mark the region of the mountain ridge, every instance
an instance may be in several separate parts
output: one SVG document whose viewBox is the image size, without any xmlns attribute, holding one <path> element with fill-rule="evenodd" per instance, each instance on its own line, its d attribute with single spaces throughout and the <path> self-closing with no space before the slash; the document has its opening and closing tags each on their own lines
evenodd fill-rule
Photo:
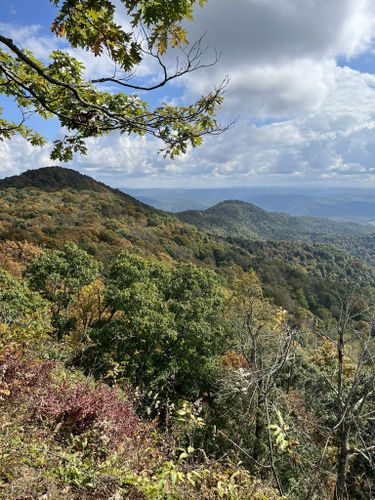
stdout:
<svg viewBox="0 0 375 500">
<path fill-rule="evenodd" d="M 161 211 L 118 189 L 112 187 L 85 174 L 73 169 L 59 166 L 49 166 L 36 169 L 30 169 L 20 174 L 0 179 L 0 190 L 13 188 L 18 189 L 24 189 L 33 188 L 42 190 L 51 193 L 67 189 L 78 192 L 83 191 L 92 191 L 98 193 L 112 193 L 124 199 L 155 212 Z"/>
<path fill-rule="evenodd" d="M 193 210 L 176 213 L 177 217 L 184 222 L 191 224 L 214 235 L 224 237 L 237 237 L 264 240 L 285 240 L 320 241 L 320 235 L 345 236 L 354 236 L 372 234 L 374 230 L 373 226 L 351 222 L 340 222 L 325 218 L 305 216 L 294 216 L 280 212 L 269 212 L 251 203 L 237 200 L 228 200 L 219 203 L 205 210 Z"/>
<path fill-rule="evenodd" d="M 172 214 L 152 208 L 127 195 L 69 169 L 50 168 L 38 170 L 0 182 L 0 257 L 5 266 L 16 261 L 20 254 L 17 245 L 26 245 L 25 252 L 31 254 L 46 248 L 61 249 L 67 242 L 74 242 L 81 248 L 103 262 L 111 261 L 120 251 L 124 250 L 172 263 L 185 262 L 215 269 L 220 274 L 225 275 L 228 269 L 253 269 L 261 274 L 264 284 L 271 282 L 273 286 L 265 291 L 283 307 L 297 307 L 296 294 L 302 283 L 310 298 L 317 295 L 308 291 L 324 287 L 324 281 L 352 274 L 354 269 L 360 268 L 361 281 L 375 283 L 375 269 L 364 262 L 359 248 L 352 252 L 345 252 L 343 244 L 331 245 L 333 237 L 326 236 L 325 242 L 314 241 L 311 233 L 306 241 L 282 241 L 292 234 L 290 227 L 275 225 L 283 239 L 266 244 L 269 240 L 259 237 L 259 228 L 248 238 L 233 237 L 220 233 L 212 234 L 206 227 L 202 230 Z M 214 212 L 230 207 L 248 208 L 266 222 L 267 236 L 274 236 L 275 214 L 271 214 L 258 207 L 233 201 L 220 204 L 210 210 Z M 63 186 L 56 185 L 56 174 L 66 176 Z M 277 213 L 276 222 L 290 220 L 290 216 Z M 303 276 L 295 286 L 292 282 L 291 276 Z"/>
<path fill-rule="evenodd" d="M 36 169 L 30 169 L 20 174 L 0 179 L 0 188 L 4 189 L 13 187 L 18 189 L 35 187 L 36 188 L 43 189 L 48 191 L 59 190 L 66 188 L 70 188 L 80 190 L 89 189 L 87 190 L 101 191 L 104 189 L 113 189 L 101 182 L 96 180 L 89 176 L 81 173 L 73 169 L 57 166 L 49 166 Z"/>
<path fill-rule="evenodd" d="M 100 259 L 107 260 L 120 251 L 129 249 L 155 255 L 168 260 L 202 261 L 206 258 L 215 265 L 218 259 L 215 255 L 231 254 L 230 245 L 214 241 L 194 227 L 183 223 L 172 214 L 161 211 L 145 204 L 133 197 L 97 181 L 74 170 L 61 167 L 44 167 L 0 180 L 0 241 L 21 241 L 48 248 L 60 248 L 67 242 L 73 241 L 90 253 Z"/>
</svg>

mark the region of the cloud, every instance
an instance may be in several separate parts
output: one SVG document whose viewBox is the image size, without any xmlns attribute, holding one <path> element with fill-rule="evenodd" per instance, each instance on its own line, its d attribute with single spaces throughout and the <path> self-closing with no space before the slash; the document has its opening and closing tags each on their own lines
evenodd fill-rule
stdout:
<svg viewBox="0 0 375 500">
<path fill-rule="evenodd" d="M 9 23 L 0 23 L 0 28 L 2 33 L 13 39 L 18 46 L 22 48 L 26 48 L 32 51 L 35 56 L 43 61 L 47 61 L 51 52 L 55 50 L 66 50 L 68 46 L 64 39 L 56 37 L 51 33 L 47 32 L 43 26 L 36 24 L 27 26 Z M 103 76 L 103 74 L 112 75 L 114 68 L 114 64 L 105 54 L 101 57 L 94 57 L 94 55 L 86 51 L 79 49 L 73 49 L 69 48 L 68 51 L 71 55 L 79 60 L 85 65 L 87 77 L 92 78 L 98 75 Z"/>
<path fill-rule="evenodd" d="M 36 148 L 32 146 L 20 137 L 16 137 L 9 141 L 0 141 L 0 178 L 13 175 L 17 175 L 26 170 L 38 168 L 42 166 L 50 165 L 51 163 L 49 156 L 50 147 L 46 146 L 42 148 Z"/>
<path fill-rule="evenodd" d="M 63 165 L 74 169 L 114 186 L 119 185 L 126 185 L 129 179 L 153 178 L 163 171 L 162 163 L 166 167 L 161 157 L 157 157 L 158 144 L 154 141 L 132 136 L 122 136 L 118 134 L 113 134 L 95 141 L 91 138 L 88 142 L 89 150 L 89 155 L 77 157 L 73 162 Z M 21 137 L 16 137 L 9 141 L 0 142 L 0 178 L 17 175 L 24 171 L 59 164 L 51 160 L 49 156 L 52 148 L 52 143 L 40 148 L 36 148 L 32 146 Z"/>
<path fill-rule="evenodd" d="M 252 64 L 309 57 L 318 58 L 337 56 L 351 57 L 367 49 L 371 44 L 375 21 L 375 9 L 372 0 L 331 0 L 323 2 L 322 0 L 237 0 L 236 4 L 222 0 L 209 0 L 204 9 L 196 11 L 195 21 L 190 26 L 190 36 L 192 37 L 206 30 L 208 40 L 222 49 L 225 61 L 232 65 L 243 64 L 244 58 Z"/>
<path fill-rule="evenodd" d="M 207 139 L 201 148 L 189 151 L 187 155 L 173 161 L 163 158 L 156 153 L 160 146 L 155 140 L 115 134 L 96 140 L 91 139 L 88 143 L 89 155 L 75 158 L 68 166 L 114 186 L 129 186 L 152 187 L 156 185 L 167 186 L 238 185 L 254 184 L 328 182 L 345 184 L 349 177 L 351 183 L 375 182 L 375 76 L 361 73 L 352 69 L 336 67 L 334 72 L 335 82 L 323 106 L 318 111 L 280 121 L 256 124 L 250 121 L 241 121 L 224 135 Z M 0 143 L 0 162 L 3 176 L 13 174 L 26 169 L 49 165 L 48 148 L 34 149 L 19 138 L 12 143 Z"/>
<path fill-rule="evenodd" d="M 32 51 L 36 57 L 46 61 L 51 51 L 64 47 L 59 39 L 50 35 L 46 35 L 42 26 L 38 24 L 34 24 L 26 26 L 13 23 L 6 23 L 0 22 L 0 29 L 3 35 L 15 40 L 13 41 L 22 48 L 26 48 Z"/>
<path fill-rule="evenodd" d="M 207 92 L 214 82 L 218 83 L 227 74 L 231 79 L 225 109 L 233 113 L 243 112 L 256 117 L 282 117 L 313 112 L 323 105 L 335 82 L 336 61 L 338 57 L 349 59 L 370 49 L 375 31 L 375 4 L 370 0 L 331 0 L 324 2 L 320 0 L 239 0 L 234 4 L 225 0 L 210 0 L 202 10 L 197 10 L 195 22 L 189 26 L 191 41 L 207 29 L 206 42 L 220 49 L 222 54 L 219 63 L 210 71 L 191 74 L 188 80 L 189 89 L 194 93 Z"/>
<path fill-rule="evenodd" d="M 75 166 L 89 174 L 97 174 L 103 179 L 107 179 L 107 181 L 118 184 L 125 183 L 128 178 L 151 177 L 158 174 L 160 170 L 157 154 L 158 146 L 157 142 L 153 140 L 149 140 L 144 137 L 140 137 L 116 134 L 112 134 L 97 140 L 92 139 L 88 141 L 88 155 L 79 157 L 74 163 Z"/>
<path fill-rule="evenodd" d="M 156 155 L 157 146 L 156 142 L 117 136 L 111 136 L 92 144 L 89 156 L 79 158 L 78 166 L 89 169 L 95 164 L 95 174 L 105 176 L 105 181 L 119 185 L 153 186 L 156 182 L 162 185 L 229 185 L 259 183 L 328 182 L 345 183 L 349 176 L 354 183 L 375 182 L 375 76 L 360 73 L 349 68 L 336 67 L 334 71 L 334 83 L 323 107 L 313 113 L 309 113 L 279 122 L 257 124 L 250 121 L 241 121 L 230 131 L 218 137 L 209 138 L 201 148 L 189 151 L 187 155 L 174 161 L 164 160 Z"/>
<path fill-rule="evenodd" d="M 3 34 L 13 39 L 19 47 L 31 50 L 35 56 L 45 62 L 47 62 L 51 52 L 55 50 L 64 50 L 84 64 L 85 70 L 85 77 L 91 79 L 106 76 L 111 77 L 116 72 L 118 77 L 123 76 L 108 55 L 104 52 L 99 58 L 88 50 L 71 48 L 67 43 L 64 38 L 59 38 L 52 34 L 46 27 L 39 24 L 26 25 L 21 25 L 13 23 L 6 23 L 0 22 L 0 29 Z M 161 75 L 161 69 L 156 60 L 151 57 L 145 57 L 137 72 L 138 79 L 147 78 L 157 78 L 157 74 Z M 129 23 L 125 16 L 120 15 L 116 17 L 116 21 L 123 26 L 125 30 L 130 29 Z"/>
<path fill-rule="evenodd" d="M 186 165 L 191 164 L 192 171 L 197 174 L 202 166 L 205 172 L 210 167 L 212 176 L 222 182 L 252 182 L 256 179 L 266 182 L 272 178 L 276 181 L 291 182 L 298 178 L 307 181 L 323 179 L 342 180 L 351 175 L 357 183 L 369 178 L 374 182 L 375 162 L 375 76 L 361 73 L 349 68 L 335 67 L 333 73 L 333 85 L 327 95 L 324 105 L 312 113 L 306 113 L 296 117 L 264 124 L 258 124 L 243 121 L 226 134 L 219 137 L 209 139 L 200 151 L 191 152 L 185 160 Z"/>
<path fill-rule="evenodd" d="M 207 139 L 202 147 L 173 161 L 157 156 L 158 145 L 154 140 L 116 135 L 89 141 L 89 156 L 75 159 L 71 166 L 113 185 L 126 186 L 240 184 L 283 182 L 348 182 L 375 182 L 375 76 L 351 68 L 354 59 L 360 63 L 362 57 L 373 57 L 375 26 L 375 3 L 371 0 L 241 0 L 232 3 L 225 0 L 209 0 L 204 8 L 197 10 L 195 22 L 188 25 L 190 39 L 195 40 L 206 30 L 206 42 L 223 52 L 219 63 L 212 68 L 193 73 L 183 81 L 182 87 L 166 88 L 165 100 L 179 102 L 184 97 L 191 98 L 209 90 L 227 74 L 231 79 L 223 112 L 224 117 L 240 114 L 239 122 L 233 129 L 221 136 Z M 1 173 L 7 175 L 17 170 L 49 164 L 47 147 L 35 154 L 20 138 L 11 145 L 0 144 Z M 46 34 L 41 26 L 18 27 L 7 25 L 16 39 L 25 46 L 32 46 L 39 57 L 45 57 L 49 49 L 60 46 L 62 42 Z M 111 62 L 78 50 L 77 56 L 86 62 L 90 75 L 112 72 Z M 155 66 L 147 63 L 142 70 L 144 76 L 154 78 Z M 122 16 L 120 20 L 125 26 L 128 20 Z"/>
</svg>

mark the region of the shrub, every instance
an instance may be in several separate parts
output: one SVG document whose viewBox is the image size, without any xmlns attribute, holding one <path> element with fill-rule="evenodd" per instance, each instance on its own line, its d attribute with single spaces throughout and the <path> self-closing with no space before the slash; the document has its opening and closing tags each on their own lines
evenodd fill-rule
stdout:
<svg viewBox="0 0 375 500">
<path fill-rule="evenodd" d="M 22 402 L 26 403 L 31 420 L 44 422 L 51 427 L 58 428 L 60 436 L 78 435 L 91 430 L 104 430 L 106 445 L 110 448 L 115 448 L 135 434 L 145 432 L 145 428 L 136 415 L 131 403 L 118 388 L 112 388 L 102 383 L 95 383 L 88 379 L 82 381 L 66 380 L 58 380 L 62 378 L 61 368 L 56 362 L 28 360 L 9 349 L 0 360 L 0 385 L 4 400 L 16 400 L 18 405 Z"/>
</svg>

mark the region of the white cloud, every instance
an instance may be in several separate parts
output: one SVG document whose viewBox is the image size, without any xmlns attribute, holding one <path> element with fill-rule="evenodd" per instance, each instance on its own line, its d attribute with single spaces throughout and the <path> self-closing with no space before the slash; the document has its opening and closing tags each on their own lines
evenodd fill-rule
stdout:
<svg viewBox="0 0 375 500">
<path fill-rule="evenodd" d="M 32 146 L 20 137 L 16 137 L 9 141 L 0 141 L 0 177 L 4 177 L 13 175 L 17 175 L 26 170 L 40 167 L 50 165 L 49 153 L 50 149 L 48 146 L 41 148 L 36 148 Z"/>
<path fill-rule="evenodd" d="M 64 39 L 56 37 L 51 33 L 46 33 L 42 25 L 35 24 L 27 26 L 0 22 L 0 29 L 2 33 L 14 40 L 19 47 L 31 50 L 36 57 L 46 62 L 50 54 L 53 50 L 62 50 L 68 47 Z M 80 61 L 85 65 L 87 77 L 93 77 L 105 74 L 111 75 L 114 69 L 114 65 L 106 55 L 102 57 L 94 57 L 94 55 L 86 51 L 79 49 L 69 49 L 69 53 Z"/>
<path fill-rule="evenodd" d="M 349 68 L 335 68 L 333 85 L 327 96 L 325 105 L 317 111 L 278 122 L 259 124 L 241 121 L 232 129 L 221 136 L 207 139 L 201 148 L 189 151 L 187 155 L 172 161 L 156 155 L 159 145 L 156 141 L 114 134 L 97 140 L 89 140 L 89 154 L 75 159 L 69 166 L 114 186 L 138 186 L 173 185 L 185 186 L 194 185 L 226 185 L 281 182 L 285 183 L 314 181 L 345 182 L 349 176 L 353 183 L 375 182 L 375 76 L 360 73 Z M 0 162 L 3 176 L 10 175 L 28 168 L 35 168 L 51 164 L 48 158 L 48 147 L 41 150 L 34 149 L 18 138 L 14 143 L 0 143 Z"/>
<path fill-rule="evenodd" d="M 33 24 L 27 26 L 23 25 L 0 22 L 0 29 L 3 35 L 15 40 L 13 41 L 22 48 L 26 48 L 32 51 L 36 57 L 44 60 L 47 59 L 50 52 L 62 47 L 63 45 L 59 39 L 50 35 L 43 34 L 43 27 L 38 24 Z"/>
<path fill-rule="evenodd" d="M 309 179 L 335 178 L 352 175 L 357 182 L 375 173 L 375 95 L 375 76 L 360 73 L 349 68 L 334 67 L 334 81 L 323 106 L 314 112 L 301 115 L 284 121 L 258 125 L 242 122 L 225 135 L 209 140 L 201 150 L 190 154 L 190 158 L 184 162 L 194 165 L 193 171 L 198 172 L 201 165 L 206 170 L 210 166 L 212 175 L 223 182 L 248 178 L 249 183 L 255 178 L 262 178 L 265 183 L 270 176 L 283 177 L 284 181 L 292 181 L 294 177 Z"/>
<path fill-rule="evenodd" d="M 325 105 L 317 111 L 283 121 L 257 125 L 250 122 L 239 122 L 232 130 L 221 136 L 208 139 L 203 146 L 172 162 L 156 156 L 157 145 L 150 141 L 113 136 L 93 144 L 88 158 L 82 157 L 78 163 L 81 169 L 95 165 L 96 173 L 117 185 L 146 185 L 151 186 L 155 183 L 176 185 L 231 184 L 262 182 L 285 182 L 323 180 L 345 182 L 349 175 L 352 182 L 375 182 L 375 89 L 375 76 L 362 74 L 349 68 L 336 68 L 334 72 L 334 82 L 327 96 Z"/>
<path fill-rule="evenodd" d="M 351 178 L 351 182 L 375 182 L 375 76 L 351 69 L 352 58 L 372 54 L 375 29 L 375 2 L 371 0 L 235 0 L 209 0 L 204 9 L 197 11 L 195 22 L 189 25 L 190 39 L 195 40 L 207 29 L 207 42 L 222 51 L 222 57 L 215 67 L 191 74 L 185 81 L 183 91 L 193 96 L 206 91 L 228 74 L 231 79 L 224 108 L 225 116 L 241 114 L 240 122 L 224 135 L 208 139 L 202 147 L 174 161 L 164 160 L 157 155 L 156 141 L 117 135 L 89 141 L 89 156 L 75 159 L 71 166 L 113 185 L 193 184 L 275 182 L 309 181 L 322 179 L 328 181 Z M 20 170 L 31 167 L 49 164 L 46 148 L 36 153 L 20 139 L 9 145 L 0 144 L 1 173 L 5 175 Z M 46 57 L 49 50 L 63 42 L 44 34 L 38 26 L 22 27 L 6 26 L 18 42 L 33 49 L 39 57 Z M 108 59 L 97 58 L 78 50 L 77 55 L 87 64 L 90 75 L 101 73 L 110 74 L 113 68 Z M 166 99 L 172 102 L 181 99 L 180 92 L 174 88 L 171 93 L 166 89 Z M 142 70 L 145 77 L 154 77 L 155 67 L 147 62 Z M 125 26 L 128 20 L 123 15 L 120 20 Z M 346 67 L 340 67 L 339 62 L 345 61 Z"/>
<path fill-rule="evenodd" d="M 96 140 L 88 140 L 89 151 L 87 156 L 79 157 L 72 165 L 90 174 L 98 174 L 102 179 L 106 178 L 110 182 L 126 182 L 126 178 L 133 177 L 153 176 L 158 173 L 157 150 L 157 145 L 156 141 L 147 140 L 146 138 L 115 134 Z"/>
<path fill-rule="evenodd" d="M 196 93 L 205 92 L 228 74 L 231 79 L 225 110 L 235 113 L 242 112 L 259 117 L 269 116 L 281 117 L 312 112 L 322 106 L 335 81 L 336 58 L 351 58 L 370 48 L 375 31 L 375 3 L 371 0 L 239 0 L 234 4 L 225 0 L 209 0 L 204 9 L 196 12 L 196 22 L 190 26 L 190 38 L 195 39 L 207 28 L 207 42 L 221 50 L 222 54 L 220 61 L 211 71 L 195 73 L 188 79 L 189 89 Z"/>
</svg>

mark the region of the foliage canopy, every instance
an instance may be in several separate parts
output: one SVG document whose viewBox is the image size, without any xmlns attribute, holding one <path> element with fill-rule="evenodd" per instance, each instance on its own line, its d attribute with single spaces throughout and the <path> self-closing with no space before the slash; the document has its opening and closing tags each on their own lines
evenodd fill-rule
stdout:
<svg viewBox="0 0 375 500">
<path fill-rule="evenodd" d="M 200 145 L 203 135 L 219 133 L 223 130 L 216 121 L 215 115 L 221 103 L 225 82 L 208 94 L 199 98 L 194 104 L 177 106 L 166 103 L 153 107 L 139 95 L 159 89 L 169 82 L 207 65 L 200 61 L 206 50 L 202 47 L 202 39 L 189 45 L 183 25 L 184 20 L 193 18 L 193 10 L 196 3 L 203 7 L 205 0 L 188 0 L 144 1 L 122 0 L 116 5 L 108 0 L 50 0 L 57 9 L 56 17 L 51 26 L 52 33 L 68 42 L 67 49 L 51 51 L 48 61 L 38 60 L 27 47 L 20 47 L 12 40 L 0 33 L 0 84 L 1 92 L 14 100 L 21 113 L 19 122 L 0 117 L 0 139 L 8 139 L 19 133 L 33 145 L 42 145 L 45 141 L 41 135 L 27 125 L 27 119 L 34 113 L 46 119 L 56 117 L 67 132 L 63 140 L 56 140 L 51 158 L 65 161 L 70 160 L 75 152 L 86 153 L 85 139 L 104 135 L 117 130 L 122 134 L 152 135 L 164 144 L 163 152 L 171 157 L 184 153 L 189 145 L 194 147 Z M 113 65 L 113 72 L 90 78 L 83 64 L 71 54 L 71 48 L 90 52 L 96 57 L 108 56 Z M 156 84 L 137 77 L 137 70 L 145 60 L 153 60 L 160 72 L 160 79 Z M 179 52 L 179 57 L 175 68 L 170 69 L 165 57 L 168 46 Z M 125 26 L 119 24 L 118 16 L 127 20 Z M 218 60 L 216 55 L 208 65 Z"/>
</svg>

